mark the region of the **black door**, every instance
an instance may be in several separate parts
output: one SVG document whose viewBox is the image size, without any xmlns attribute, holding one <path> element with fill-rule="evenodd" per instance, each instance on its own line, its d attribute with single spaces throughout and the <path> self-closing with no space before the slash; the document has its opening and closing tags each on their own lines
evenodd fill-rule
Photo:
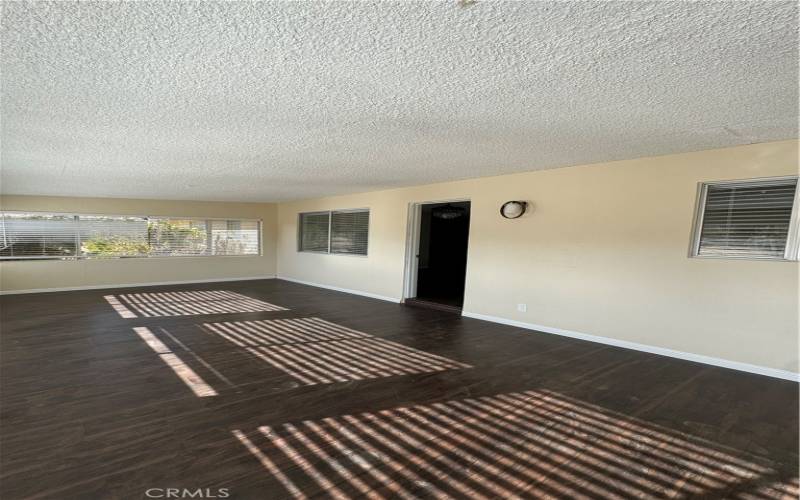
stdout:
<svg viewBox="0 0 800 500">
<path fill-rule="evenodd" d="M 427 204 L 421 206 L 420 241 L 418 263 L 417 296 L 418 300 L 460 308 L 463 304 L 466 270 L 470 212 L 470 202 L 455 202 L 451 203 Z"/>
</svg>

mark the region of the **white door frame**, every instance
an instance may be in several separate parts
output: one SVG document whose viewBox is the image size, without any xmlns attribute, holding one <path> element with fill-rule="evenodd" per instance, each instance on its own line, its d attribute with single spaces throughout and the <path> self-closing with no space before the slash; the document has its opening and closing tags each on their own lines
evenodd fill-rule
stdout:
<svg viewBox="0 0 800 500">
<path fill-rule="evenodd" d="M 407 299 L 416 297 L 417 293 L 418 262 L 418 258 L 420 239 L 421 215 L 421 209 L 423 205 L 463 202 L 471 202 L 470 198 L 459 198 L 455 199 L 436 200 L 409 203 L 407 227 L 406 247 L 404 277 L 403 294 L 403 302 Z"/>
</svg>

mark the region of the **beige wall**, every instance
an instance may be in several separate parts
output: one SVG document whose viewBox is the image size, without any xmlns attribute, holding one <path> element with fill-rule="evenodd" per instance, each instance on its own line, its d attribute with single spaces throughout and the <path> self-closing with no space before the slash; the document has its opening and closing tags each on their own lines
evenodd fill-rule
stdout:
<svg viewBox="0 0 800 500">
<path fill-rule="evenodd" d="M 263 219 L 263 256 L 0 262 L 0 287 L 3 291 L 191 280 L 258 277 L 276 274 L 285 277 L 397 299 L 402 297 L 408 209 L 411 202 L 469 198 L 473 205 L 464 311 L 782 370 L 798 372 L 798 263 L 782 262 L 687 258 L 698 181 L 798 174 L 797 140 L 749 146 L 567 168 L 280 204 L 226 203 L 7 196 L 0 198 L 1 209 L 60 212 L 254 218 Z M 297 214 L 303 211 L 365 207 L 371 210 L 369 257 L 297 253 Z M 515 221 L 502 219 L 497 212 L 501 203 L 514 198 L 532 201 L 534 211 Z M 519 302 L 529 306 L 525 314 L 515 309 Z"/>
<path fill-rule="evenodd" d="M 278 276 L 400 299 L 402 295 L 408 209 L 411 202 L 465 198 L 473 201 L 464 311 L 794 372 L 798 371 L 798 263 L 790 262 L 697 259 L 687 257 L 698 182 L 798 174 L 797 140 L 771 143 L 559 169 L 280 204 L 278 208 Z M 297 253 L 297 213 L 301 211 L 369 207 L 371 211 L 369 257 L 360 257 Z M 529 200 L 534 210 L 519 220 L 504 220 L 497 212 L 502 202 L 513 199 Z M 519 302 L 529 306 L 524 314 L 515 309 Z"/>
<path fill-rule="evenodd" d="M 262 255 L 241 257 L 173 257 L 130 259 L 93 259 L 70 261 L 12 261 L 0 262 L 0 287 L 3 291 L 142 283 L 270 276 L 275 275 L 276 261 L 276 204 L 196 202 L 118 199 L 5 196 L 0 199 L 0 209 L 9 210 L 124 215 L 155 215 L 200 217 L 262 219 Z"/>
</svg>

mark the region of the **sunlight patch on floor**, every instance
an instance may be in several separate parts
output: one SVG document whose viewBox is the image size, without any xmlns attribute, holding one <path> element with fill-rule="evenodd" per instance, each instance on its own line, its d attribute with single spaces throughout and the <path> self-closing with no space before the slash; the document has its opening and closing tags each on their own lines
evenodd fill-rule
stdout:
<svg viewBox="0 0 800 500">
<path fill-rule="evenodd" d="M 106 300 L 122 318 L 179 316 L 190 315 L 225 314 L 235 313 L 285 311 L 288 309 L 234 292 L 217 290 L 211 291 L 157 292 L 110 295 L 104 296 Z"/>
<path fill-rule="evenodd" d="M 202 326 L 209 332 L 220 337 L 308 385 L 339 382 L 458 369 L 472 368 L 466 364 L 382 339 L 317 318 L 293 318 L 285 319 L 207 323 Z"/>
<path fill-rule="evenodd" d="M 724 496 L 729 490 L 739 488 L 733 495 L 737 499 L 798 498 L 798 478 L 779 478 L 770 463 L 681 433 L 546 390 L 541 390 L 451 401 L 262 427 L 248 435 L 239 428 L 232 433 L 293 498 L 305 498 L 322 491 L 336 498 L 415 498 L 431 496 L 438 498 L 630 498 Z"/>
<path fill-rule="evenodd" d="M 157 353 L 164 363 L 172 369 L 181 381 L 189 387 L 196 396 L 201 397 L 216 396 L 217 392 L 209 385 L 193 370 L 160 340 L 156 337 L 150 329 L 146 327 L 137 327 L 133 329 L 139 336 L 153 351 Z"/>
</svg>

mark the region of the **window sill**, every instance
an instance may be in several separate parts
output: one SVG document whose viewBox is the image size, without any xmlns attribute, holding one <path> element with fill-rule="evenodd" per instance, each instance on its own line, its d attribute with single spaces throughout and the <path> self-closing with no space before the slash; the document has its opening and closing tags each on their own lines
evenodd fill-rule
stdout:
<svg viewBox="0 0 800 500">
<path fill-rule="evenodd" d="M 718 256 L 700 255 L 690 255 L 689 257 L 693 259 L 710 260 L 728 260 L 751 261 L 792 262 L 797 262 L 797 259 L 789 259 L 782 257 L 764 257 L 744 256 L 722 255 Z"/>
<path fill-rule="evenodd" d="M 324 252 L 320 251 L 319 252 L 315 251 L 299 251 L 298 249 L 297 254 L 310 254 L 321 255 L 340 256 L 349 257 L 364 258 L 368 258 L 369 254 L 364 255 L 362 254 L 337 253 Z"/>
</svg>

